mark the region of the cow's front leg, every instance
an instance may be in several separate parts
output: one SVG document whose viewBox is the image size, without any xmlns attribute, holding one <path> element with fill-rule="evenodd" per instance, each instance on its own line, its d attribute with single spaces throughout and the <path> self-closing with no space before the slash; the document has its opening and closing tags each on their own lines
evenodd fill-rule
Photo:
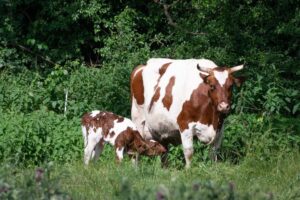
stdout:
<svg viewBox="0 0 300 200">
<path fill-rule="evenodd" d="M 222 121 L 219 125 L 219 126 L 216 132 L 216 136 L 214 140 L 211 152 L 211 160 L 215 161 L 216 163 L 218 159 L 218 151 L 221 145 L 223 137 L 224 129 L 224 124 Z"/>
<path fill-rule="evenodd" d="M 181 133 L 181 137 L 183 149 L 186 163 L 186 166 L 185 166 L 187 169 L 190 168 L 193 152 L 193 134 L 191 130 L 185 130 Z"/>
</svg>

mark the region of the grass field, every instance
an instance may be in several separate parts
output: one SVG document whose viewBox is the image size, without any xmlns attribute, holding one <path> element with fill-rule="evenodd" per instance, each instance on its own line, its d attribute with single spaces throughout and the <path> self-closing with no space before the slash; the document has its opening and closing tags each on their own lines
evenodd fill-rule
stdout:
<svg viewBox="0 0 300 200">
<path fill-rule="evenodd" d="M 60 165 L 54 165 L 43 170 L 49 171 L 47 180 L 42 189 L 47 190 L 58 190 L 67 194 L 73 199 L 164 199 L 280 199 L 284 200 L 289 199 L 300 199 L 300 153 L 288 153 L 290 154 L 279 155 L 275 158 L 268 161 L 259 160 L 254 157 L 246 159 L 239 164 L 234 165 L 226 162 L 213 163 L 209 162 L 203 162 L 195 163 L 190 170 L 170 168 L 161 168 L 159 158 L 150 160 L 142 159 L 137 168 L 128 160 L 119 165 L 116 164 L 113 155 L 111 155 L 112 159 L 102 158 L 97 162 L 87 167 L 83 166 L 82 161 L 76 161 Z M 5 181 L 16 187 L 18 192 L 22 191 L 22 187 L 28 190 L 28 179 L 33 179 L 35 169 L 31 168 L 22 169 L 18 168 L 16 169 L 10 169 L 11 175 L 6 177 Z M 32 191 L 26 194 L 28 198 L 43 199 L 36 191 L 36 186 L 32 180 Z"/>
</svg>

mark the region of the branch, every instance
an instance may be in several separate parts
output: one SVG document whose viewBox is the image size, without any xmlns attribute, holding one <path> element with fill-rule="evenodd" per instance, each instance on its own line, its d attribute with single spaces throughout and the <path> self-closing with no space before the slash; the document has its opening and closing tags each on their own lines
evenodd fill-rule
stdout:
<svg viewBox="0 0 300 200">
<path fill-rule="evenodd" d="M 36 53 L 30 49 L 22 45 L 18 44 L 14 44 L 14 46 L 16 46 L 22 50 L 36 56 L 41 59 L 49 63 L 49 64 L 56 65 L 60 65 L 56 63 L 45 57 L 41 55 Z"/>
<path fill-rule="evenodd" d="M 169 14 L 169 10 L 172 5 L 170 4 L 161 3 L 159 0 L 154 0 L 154 2 L 159 4 L 163 6 L 164 13 L 168 21 L 168 24 L 185 32 L 186 33 L 194 35 L 204 35 L 208 34 L 204 32 L 192 32 L 188 31 L 179 25 L 175 22 L 174 21 L 170 13 Z M 176 0 L 178 1 L 175 1 L 171 4 L 175 4 L 181 0 Z"/>
</svg>

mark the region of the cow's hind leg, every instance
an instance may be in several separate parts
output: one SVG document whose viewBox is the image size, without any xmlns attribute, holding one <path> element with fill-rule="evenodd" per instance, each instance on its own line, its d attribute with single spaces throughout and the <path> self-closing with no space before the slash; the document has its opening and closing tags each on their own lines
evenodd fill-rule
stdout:
<svg viewBox="0 0 300 200">
<path fill-rule="evenodd" d="M 88 136 L 87 137 L 87 142 L 86 146 L 84 150 L 84 162 L 87 166 L 92 156 L 93 152 L 94 151 L 97 144 L 99 143 L 102 138 L 102 131 L 98 129 L 96 132 L 92 131 L 90 131 Z M 96 155 L 96 152 L 93 153 Z"/>
<path fill-rule="evenodd" d="M 193 152 L 194 152 L 193 147 L 193 135 L 192 131 L 188 130 L 184 130 L 181 134 L 182 145 L 183 147 L 184 155 L 186 163 L 186 168 L 190 168 Z"/>
<path fill-rule="evenodd" d="M 105 142 L 104 144 L 104 140 L 103 137 L 97 145 L 96 145 L 94 150 L 92 154 L 92 159 L 95 161 L 97 161 L 103 150 L 104 146 Z"/>
</svg>

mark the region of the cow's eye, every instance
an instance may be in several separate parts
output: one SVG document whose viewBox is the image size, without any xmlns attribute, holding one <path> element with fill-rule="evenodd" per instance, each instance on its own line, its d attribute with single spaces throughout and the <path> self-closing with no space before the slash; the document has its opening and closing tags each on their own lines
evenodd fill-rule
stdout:
<svg viewBox="0 0 300 200">
<path fill-rule="evenodd" d="M 214 85 L 210 85 L 210 89 L 213 90 L 215 89 L 215 86 Z"/>
</svg>

